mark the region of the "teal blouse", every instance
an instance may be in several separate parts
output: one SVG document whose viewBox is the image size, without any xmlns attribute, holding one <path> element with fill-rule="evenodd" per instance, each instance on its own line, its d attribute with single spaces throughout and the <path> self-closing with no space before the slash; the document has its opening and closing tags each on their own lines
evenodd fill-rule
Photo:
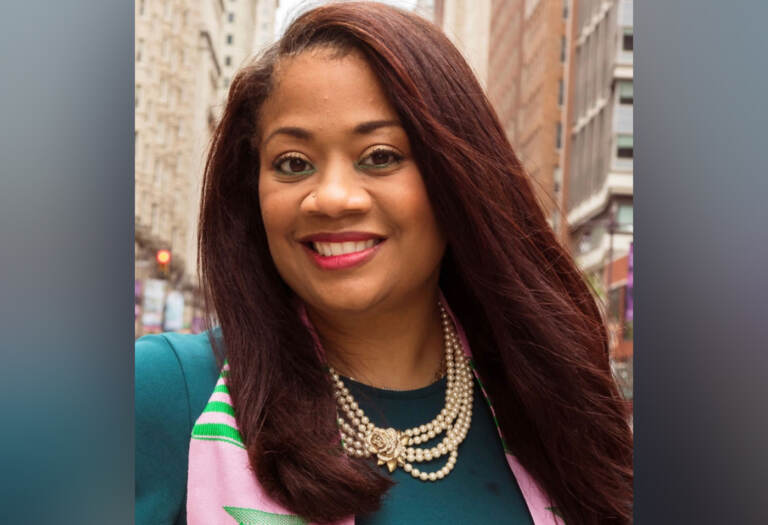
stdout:
<svg viewBox="0 0 768 525">
<path fill-rule="evenodd" d="M 135 395 L 136 425 L 136 493 L 135 524 L 186 524 L 185 504 L 188 453 L 191 430 L 212 392 L 219 373 L 206 334 L 194 335 L 164 334 L 143 337 L 136 342 Z M 479 390 L 475 387 L 472 424 L 465 440 L 460 447 L 456 466 L 449 476 L 438 482 L 421 482 L 400 469 L 391 474 L 396 484 L 383 498 L 381 509 L 372 515 L 356 517 L 356 523 L 368 525 L 411 523 L 428 524 L 463 523 L 490 523 L 531 524 L 532 520 L 514 476 L 508 466 L 490 411 Z M 444 406 L 445 378 L 425 388 L 408 391 L 390 391 L 370 387 L 345 378 L 346 383 L 365 412 L 377 426 L 412 427 L 429 420 Z M 443 457 L 432 464 L 422 464 L 426 470 L 438 470 L 444 461 Z"/>
</svg>

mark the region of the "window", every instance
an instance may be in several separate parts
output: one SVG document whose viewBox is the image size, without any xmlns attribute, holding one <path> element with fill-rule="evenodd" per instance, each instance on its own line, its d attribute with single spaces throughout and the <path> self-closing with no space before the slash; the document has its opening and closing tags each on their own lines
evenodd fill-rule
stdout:
<svg viewBox="0 0 768 525">
<path fill-rule="evenodd" d="M 233 42 L 233 36 L 232 34 L 228 34 L 226 37 L 226 43 L 228 44 L 232 44 Z"/>
<path fill-rule="evenodd" d="M 622 232 L 633 232 L 633 204 L 629 203 L 630 204 L 620 204 L 617 211 L 616 218 L 617 231 Z"/>
<path fill-rule="evenodd" d="M 138 109 L 140 105 L 141 93 L 141 87 L 140 85 L 136 85 L 135 90 L 135 109 Z"/>
<path fill-rule="evenodd" d="M 556 125 L 556 148 L 559 149 L 562 147 L 562 126 L 561 122 L 557 122 Z"/>
<path fill-rule="evenodd" d="M 619 97 L 619 103 L 626 105 L 633 105 L 633 83 L 630 81 L 623 81 L 618 83 Z"/>
<path fill-rule="evenodd" d="M 563 79 L 559 79 L 558 100 L 558 105 L 562 107 L 564 100 L 564 83 Z"/>
<path fill-rule="evenodd" d="M 140 62 L 142 58 L 144 45 L 144 40 L 142 39 L 138 39 L 136 46 L 136 62 Z"/>
<path fill-rule="evenodd" d="M 630 159 L 633 158 L 633 135 L 619 135 L 616 142 L 617 144 L 617 148 L 616 153 L 618 158 L 626 158 Z"/>
<path fill-rule="evenodd" d="M 229 12 L 228 15 L 228 22 L 234 22 L 235 14 L 233 12 Z"/>
<path fill-rule="evenodd" d="M 622 49 L 625 51 L 633 51 L 633 28 L 624 28 L 623 34 Z"/>
<path fill-rule="evenodd" d="M 231 58 L 230 56 L 226 56 L 225 59 L 225 64 L 226 66 L 230 66 L 231 64 Z"/>
<path fill-rule="evenodd" d="M 144 15 L 145 9 L 145 0 L 139 0 L 139 15 L 142 16 Z"/>
<path fill-rule="evenodd" d="M 561 36 L 561 53 L 560 58 L 561 62 L 565 62 L 566 58 L 566 48 L 567 48 L 566 44 L 566 40 L 565 36 Z"/>
<path fill-rule="evenodd" d="M 568 17 L 569 9 L 569 0 L 563 0 L 563 18 L 567 18 Z"/>
</svg>

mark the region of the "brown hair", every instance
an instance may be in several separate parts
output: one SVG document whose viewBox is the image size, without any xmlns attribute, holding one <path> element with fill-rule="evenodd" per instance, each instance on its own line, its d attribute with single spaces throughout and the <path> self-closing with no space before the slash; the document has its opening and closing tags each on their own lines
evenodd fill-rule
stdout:
<svg viewBox="0 0 768 525">
<path fill-rule="evenodd" d="M 317 8 L 298 17 L 275 45 L 234 79 L 221 122 L 215 131 L 205 171 L 199 238 L 201 277 L 209 308 L 219 319 L 230 368 L 228 382 L 249 457 L 260 483 L 276 501 L 309 520 L 323 522 L 374 511 L 391 481 L 363 461 L 346 457 L 339 447 L 332 387 L 309 332 L 297 315 L 294 294 L 280 278 L 269 254 L 258 199 L 259 154 L 256 148 L 259 109 L 271 90 L 275 66 L 280 59 L 320 45 L 360 52 L 378 77 L 404 126 L 438 220 L 447 235 L 448 246 L 441 268 L 440 286 L 465 329 L 508 447 L 539 483 L 568 523 L 629 523 L 632 501 L 632 441 L 625 407 L 609 371 L 606 330 L 592 294 L 568 253 L 558 243 L 534 197 L 530 182 L 483 91 L 462 56 L 438 28 L 411 13 L 374 3 L 340 3 Z"/>
</svg>

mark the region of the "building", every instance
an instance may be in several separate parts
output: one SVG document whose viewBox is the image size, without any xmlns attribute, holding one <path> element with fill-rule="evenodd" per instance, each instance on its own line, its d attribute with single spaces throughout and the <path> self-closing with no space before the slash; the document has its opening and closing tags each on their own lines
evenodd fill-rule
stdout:
<svg viewBox="0 0 768 525">
<path fill-rule="evenodd" d="M 572 253 L 604 303 L 609 325 L 612 362 L 623 391 L 631 395 L 632 329 L 627 286 L 632 235 L 633 155 L 633 117 L 632 58 L 633 41 L 632 0 L 435 0 L 433 21 L 440 25 L 468 60 L 484 88 L 512 145 L 532 179 L 539 199 L 559 239 Z"/>
<path fill-rule="evenodd" d="M 430 21 L 434 23 L 436 20 L 436 15 L 442 17 L 442 13 L 437 13 L 437 4 L 442 2 L 439 0 L 416 0 L 416 4 L 413 10 L 415 13 Z"/>
<path fill-rule="evenodd" d="M 443 0 L 435 3 L 435 18 L 470 63 L 498 115 L 507 136 L 533 181 L 538 199 L 555 229 L 565 238 L 567 230 L 561 226 L 563 175 L 569 143 L 567 129 L 569 79 L 571 46 L 570 0 L 484 0 L 469 2 L 465 0 Z"/>
<path fill-rule="evenodd" d="M 223 23 L 223 78 L 222 87 L 225 91 L 224 96 L 236 72 L 250 59 L 274 41 L 275 25 L 275 13 L 278 6 L 278 0 L 226 0 L 226 11 Z"/>
<path fill-rule="evenodd" d="M 577 261 L 590 278 L 596 290 L 605 300 L 611 335 L 611 351 L 617 376 L 631 381 L 632 355 L 632 332 L 631 305 L 627 288 L 630 254 L 633 238 L 633 33 L 632 0 L 577 0 L 573 81 L 573 110 L 569 125 L 572 144 L 566 177 L 567 194 L 566 205 L 570 230 L 570 243 Z"/>
<path fill-rule="evenodd" d="M 251 53 L 257 31 L 247 20 L 234 33 L 245 30 L 250 36 L 235 42 L 226 42 L 230 32 L 226 30 L 233 6 L 245 13 L 244 20 L 258 11 L 257 6 L 277 4 L 255 0 L 136 0 L 135 7 L 135 264 L 137 317 L 137 336 L 145 330 L 191 329 L 202 305 L 197 294 L 196 228 L 205 155 L 211 135 L 219 119 L 224 102 L 223 81 L 226 71 L 234 70 L 235 64 L 224 64 L 223 56 L 247 57 Z M 183 295 L 183 319 L 164 327 L 169 295 L 173 298 L 175 316 L 179 310 L 179 292 Z M 160 267 L 154 258 L 160 249 L 170 251 L 170 263 Z M 138 322 L 150 306 L 156 310 L 152 321 Z M 148 295 L 150 289 L 156 297 L 150 301 Z M 263 22 L 272 28 L 274 22 Z"/>
<path fill-rule="evenodd" d="M 510 141 L 531 177 L 539 200 L 554 229 L 558 232 L 562 232 L 561 221 L 563 174 L 568 144 L 565 131 L 567 121 L 571 35 L 569 21 L 569 0 L 519 0 L 512 2 L 494 0 L 492 19 L 488 95 L 498 113 Z"/>
</svg>

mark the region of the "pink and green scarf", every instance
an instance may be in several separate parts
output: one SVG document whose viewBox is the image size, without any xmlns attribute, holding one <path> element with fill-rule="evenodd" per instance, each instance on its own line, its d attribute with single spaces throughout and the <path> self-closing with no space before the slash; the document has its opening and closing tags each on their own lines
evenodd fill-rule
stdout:
<svg viewBox="0 0 768 525">
<path fill-rule="evenodd" d="M 309 523 L 274 501 L 261 486 L 250 465 L 247 453 L 234 416 L 233 404 L 227 388 L 228 365 L 225 365 L 207 405 L 193 427 L 190 444 L 187 501 L 187 521 L 189 525 L 237 524 L 248 525 L 301 525 Z M 557 511 L 552 507 L 543 491 L 507 448 L 497 424 L 508 464 L 515 476 L 535 525 L 563 525 Z M 456 327 L 471 364 L 471 355 L 465 333 L 441 296 Z M 495 413 L 473 364 L 472 369 L 483 394 L 495 418 Z M 337 525 L 354 525 L 354 515 L 337 522 Z"/>
</svg>

